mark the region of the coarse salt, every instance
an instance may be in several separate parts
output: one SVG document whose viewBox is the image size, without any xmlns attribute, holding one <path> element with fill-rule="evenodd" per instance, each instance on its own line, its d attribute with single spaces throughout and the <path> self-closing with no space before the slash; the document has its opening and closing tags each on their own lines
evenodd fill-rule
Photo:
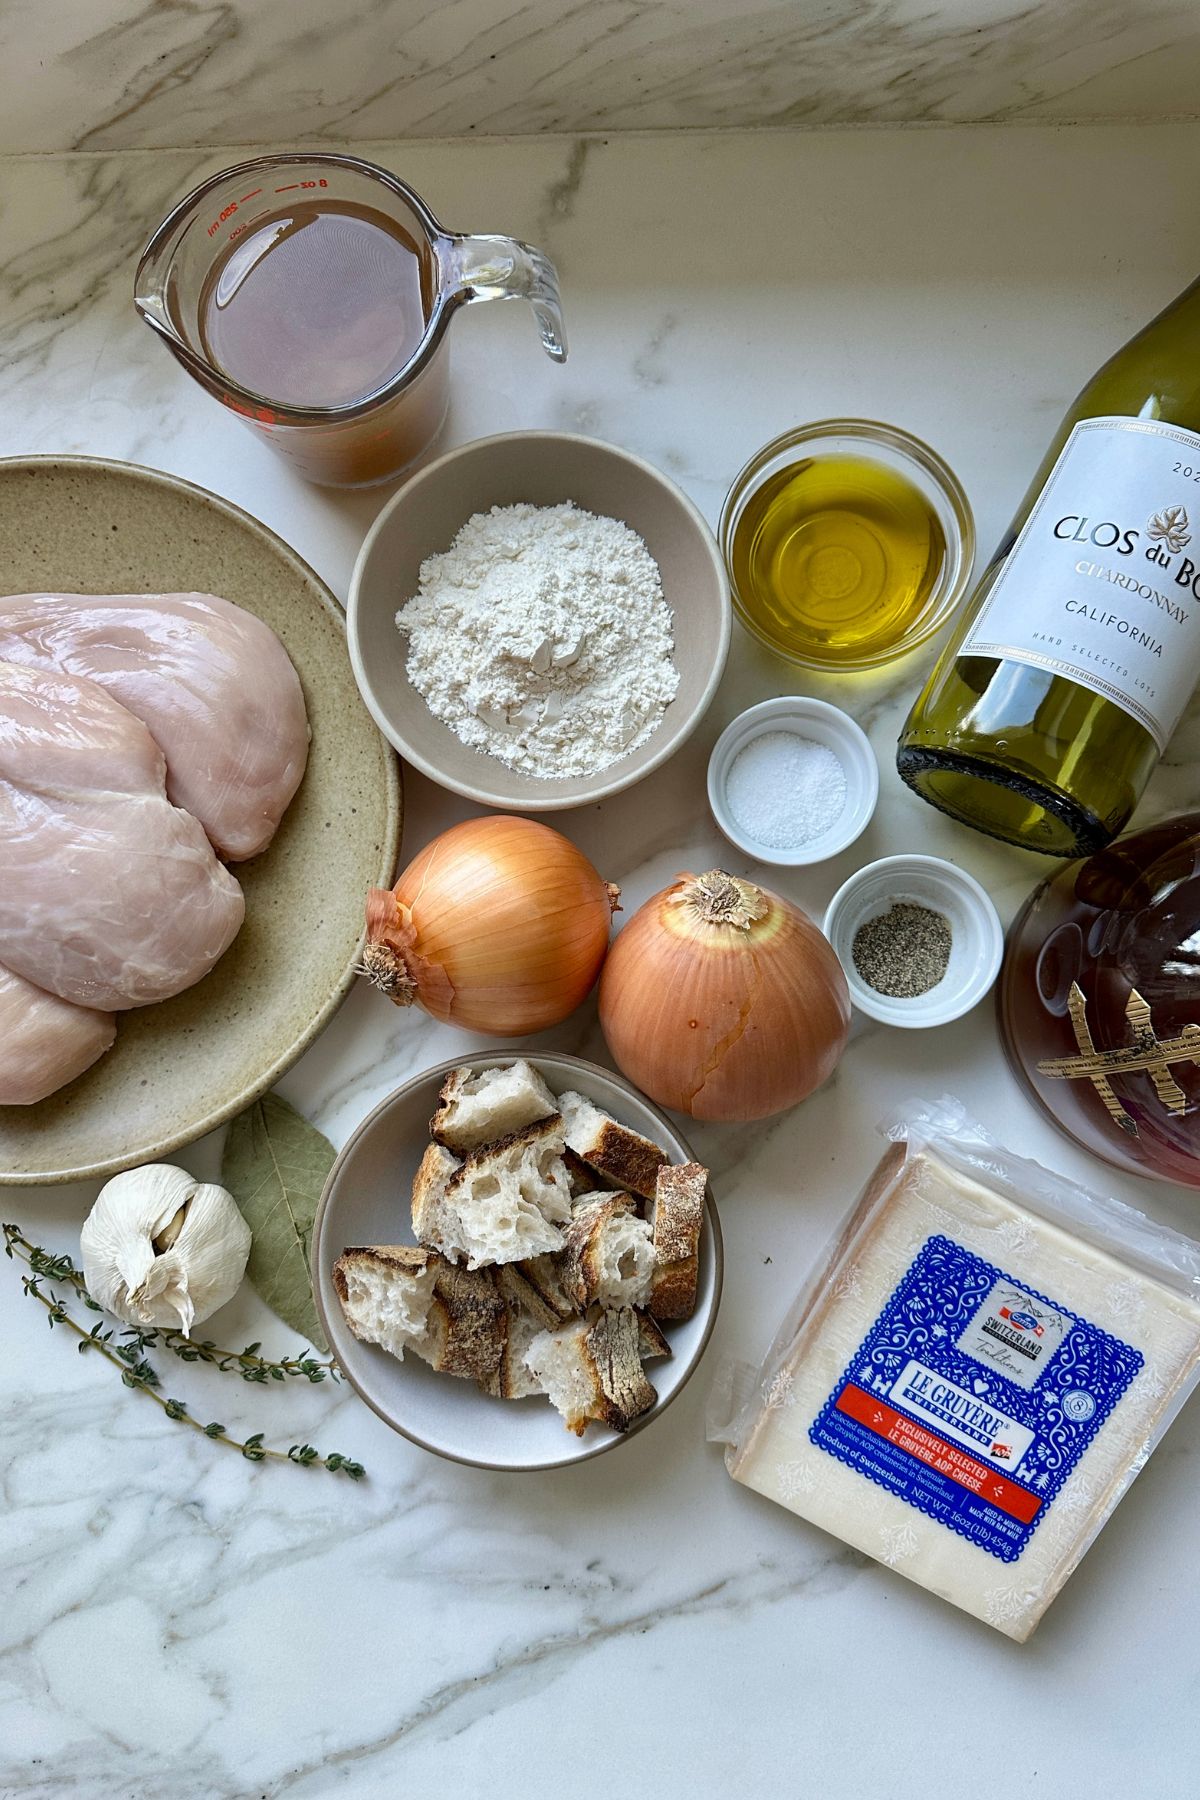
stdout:
<svg viewBox="0 0 1200 1800">
<path fill-rule="evenodd" d="M 795 848 L 825 834 L 836 822 L 844 810 L 847 791 L 846 773 L 840 760 L 828 746 L 789 730 L 776 730 L 757 735 L 736 754 L 725 781 L 725 799 L 738 829 L 765 847 L 779 850 Z"/>
</svg>

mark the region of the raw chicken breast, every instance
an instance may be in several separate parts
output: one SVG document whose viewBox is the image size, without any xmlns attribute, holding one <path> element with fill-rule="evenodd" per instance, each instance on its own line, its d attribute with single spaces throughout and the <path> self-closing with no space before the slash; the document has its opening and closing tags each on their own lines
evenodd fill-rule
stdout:
<svg viewBox="0 0 1200 1800">
<path fill-rule="evenodd" d="M 30 1105 L 38 1102 L 86 1070 L 111 1046 L 116 1033 L 113 1015 L 81 1007 L 45 992 L 11 971 L 0 967 L 0 1106 Z"/>
<path fill-rule="evenodd" d="M 145 726 L 98 685 L 65 673 L 48 674 L 0 662 L 0 963 L 64 999 L 108 1012 L 165 999 L 198 981 L 221 956 L 241 926 L 245 904 L 238 884 L 221 864 L 197 821 L 166 799 L 164 758 Z"/>
<path fill-rule="evenodd" d="M 275 633 L 258 618 L 219 596 L 197 593 L 89 596 L 48 593 L 0 597 L 0 660 L 45 670 L 61 669 L 97 682 L 146 725 L 167 760 L 167 796 L 198 819 L 221 856 L 235 861 L 253 857 L 268 845 L 304 774 L 310 734 L 303 695 L 294 667 Z"/>
</svg>

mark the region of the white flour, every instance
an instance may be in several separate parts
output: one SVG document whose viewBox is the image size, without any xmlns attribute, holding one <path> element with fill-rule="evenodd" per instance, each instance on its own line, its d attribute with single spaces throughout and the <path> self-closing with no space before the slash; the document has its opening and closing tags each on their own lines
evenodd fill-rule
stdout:
<svg viewBox="0 0 1200 1800">
<path fill-rule="evenodd" d="M 595 775 L 633 750 L 651 735 L 680 684 L 673 658 L 673 618 L 663 597 L 658 568 L 641 538 L 621 521 L 591 514 L 569 502 L 545 509 L 522 503 L 474 515 L 462 526 L 449 550 L 426 559 L 420 569 L 420 591 L 397 612 L 396 624 L 409 641 L 407 676 L 430 708 L 467 745 L 487 752 L 511 768 L 537 777 L 565 778 Z"/>
</svg>

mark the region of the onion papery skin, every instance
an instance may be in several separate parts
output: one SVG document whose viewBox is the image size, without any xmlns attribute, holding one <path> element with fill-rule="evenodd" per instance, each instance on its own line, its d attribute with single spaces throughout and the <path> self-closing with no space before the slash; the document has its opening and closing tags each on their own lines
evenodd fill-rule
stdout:
<svg viewBox="0 0 1200 1800">
<path fill-rule="evenodd" d="M 517 1037 L 557 1025 L 579 1006 L 593 987 L 608 948 L 615 896 L 583 853 L 561 834 L 534 821 L 512 815 L 488 815 L 450 828 L 417 855 L 391 890 L 372 890 L 368 897 L 365 971 L 398 1004 L 418 1003 L 435 1019 L 488 1035 Z"/>
<path fill-rule="evenodd" d="M 829 1078 L 843 1053 L 850 1025 L 850 995 L 838 958 L 817 926 L 793 902 L 747 883 L 734 884 L 761 898 L 763 914 L 745 924 L 701 922 L 683 901 L 697 877 L 683 875 L 634 913 L 616 938 L 604 967 L 599 994 L 600 1020 L 610 1052 L 623 1074 L 657 1103 L 700 1120 L 741 1123 L 767 1117 L 795 1106 Z"/>
</svg>

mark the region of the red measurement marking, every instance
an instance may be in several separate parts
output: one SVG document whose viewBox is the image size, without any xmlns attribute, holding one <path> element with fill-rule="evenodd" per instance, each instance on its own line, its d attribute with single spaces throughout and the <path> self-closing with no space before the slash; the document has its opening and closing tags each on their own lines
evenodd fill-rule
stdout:
<svg viewBox="0 0 1200 1800">
<path fill-rule="evenodd" d="M 274 190 L 277 194 L 298 189 L 301 185 L 299 182 L 278 187 Z"/>
<path fill-rule="evenodd" d="M 223 223 L 237 212 L 240 202 L 235 201 L 230 203 L 222 210 L 217 219 L 208 226 L 207 235 L 211 238 Z"/>
<path fill-rule="evenodd" d="M 243 204 L 251 198 L 262 192 L 261 186 L 260 188 L 251 191 L 246 195 L 241 197 L 239 204 Z"/>
</svg>

